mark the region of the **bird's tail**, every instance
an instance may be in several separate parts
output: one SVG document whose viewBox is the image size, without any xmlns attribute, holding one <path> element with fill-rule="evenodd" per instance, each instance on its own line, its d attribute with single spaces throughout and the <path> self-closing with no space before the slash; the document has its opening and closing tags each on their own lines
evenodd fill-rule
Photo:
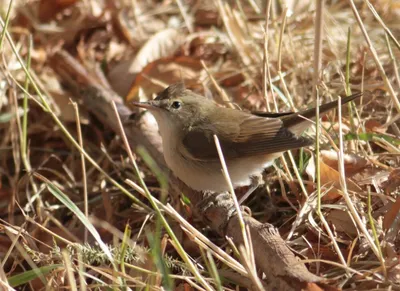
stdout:
<svg viewBox="0 0 400 291">
<path fill-rule="evenodd" d="M 300 112 L 298 112 L 286 115 L 280 117 L 283 122 L 285 127 L 289 128 L 292 132 L 296 134 L 300 134 L 311 125 L 310 120 L 314 120 L 316 116 L 316 107 Z M 338 107 L 338 101 L 336 100 L 319 106 L 319 112 L 320 116 L 324 115 L 331 110 Z M 363 93 L 357 93 L 352 95 L 345 97 L 341 99 L 341 106 L 360 97 Z"/>
</svg>

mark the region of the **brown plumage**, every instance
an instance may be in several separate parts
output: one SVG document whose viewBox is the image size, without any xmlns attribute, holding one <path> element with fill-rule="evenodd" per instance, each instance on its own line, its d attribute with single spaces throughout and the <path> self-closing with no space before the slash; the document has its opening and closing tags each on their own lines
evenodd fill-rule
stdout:
<svg viewBox="0 0 400 291">
<path fill-rule="evenodd" d="M 156 118 L 163 141 L 164 156 L 168 165 L 176 175 L 189 186 L 196 190 L 206 190 L 223 191 L 229 189 L 221 172 L 221 166 L 213 136 L 217 134 L 226 161 L 231 179 L 235 187 L 247 185 L 251 183 L 251 177 L 260 173 L 285 151 L 311 145 L 313 141 L 306 137 L 301 136 L 302 132 L 311 125 L 315 115 L 315 108 L 295 113 L 274 113 L 256 112 L 252 113 L 218 106 L 214 102 L 186 89 L 181 82 L 170 86 L 158 95 L 155 100 L 144 103 L 136 103 L 135 105 L 149 109 Z M 320 106 L 321 115 L 337 107 L 337 100 Z M 362 94 L 356 94 L 342 99 L 342 104 L 352 101 Z"/>
</svg>

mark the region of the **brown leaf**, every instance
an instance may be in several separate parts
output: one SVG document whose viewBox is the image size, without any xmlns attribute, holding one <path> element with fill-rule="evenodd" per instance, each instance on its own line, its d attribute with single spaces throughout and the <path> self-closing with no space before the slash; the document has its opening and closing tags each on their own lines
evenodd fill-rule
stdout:
<svg viewBox="0 0 400 291">
<path fill-rule="evenodd" d="M 389 171 L 380 169 L 381 168 L 373 167 L 367 167 L 352 177 L 357 184 L 360 185 L 373 185 L 377 187 L 382 187 L 382 185 L 388 181 L 390 173 Z"/>
<path fill-rule="evenodd" d="M 161 31 L 155 34 L 144 44 L 135 57 L 130 66 L 129 71 L 132 72 L 140 72 L 146 65 L 159 59 L 164 57 L 171 56 L 176 49 L 184 42 L 185 34 L 178 30 L 169 28 Z"/>
<path fill-rule="evenodd" d="M 400 197 L 397 197 L 396 201 L 391 206 L 387 213 L 385 214 L 383 222 L 383 228 L 386 230 L 390 229 L 393 224 L 393 223 L 400 214 Z M 397 170 L 392 171 L 389 176 L 388 180 L 384 185 L 383 184 L 385 193 L 389 195 L 391 193 L 395 192 L 395 191 L 400 189 L 400 169 L 395 169 Z"/>
<path fill-rule="evenodd" d="M 352 176 L 360 171 L 367 166 L 368 162 L 367 160 L 361 157 L 356 154 L 344 154 L 344 164 L 346 175 L 351 176 Z M 321 150 L 320 152 L 322 160 L 329 166 L 337 171 L 338 167 L 338 155 L 336 151 L 332 150 Z"/>
<path fill-rule="evenodd" d="M 45 73 L 41 75 L 41 79 L 48 92 L 50 92 L 52 97 L 54 101 L 57 105 L 59 109 L 59 113 L 63 121 L 70 122 L 76 122 L 76 116 L 74 108 L 71 103 L 72 95 L 64 91 L 61 86 L 58 79 L 53 75 L 47 74 L 49 73 Z M 81 124 L 88 124 L 89 120 L 88 119 L 88 113 L 83 107 L 79 107 L 80 121 Z"/>
<path fill-rule="evenodd" d="M 122 96 L 126 96 L 129 91 L 131 85 L 134 80 L 136 75 L 141 72 L 150 64 L 162 58 L 171 56 L 179 46 L 183 43 L 185 35 L 181 32 L 175 29 L 165 29 L 153 35 L 141 48 L 134 58 L 130 61 L 123 60 L 111 70 L 108 76 L 109 81 L 113 89 Z"/>
<path fill-rule="evenodd" d="M 39 19 L 44 22 L 46 22 L 54 18 L 55 18 L 56 14 L 60 12 L 66 8 L 74 4 L 80 0 L 41 0 L 39 4 L 38 12 L 39 16 Z"/>
<path fill-rule="evenodd" d="M 182 283 L 180 283 L 175 289 L 175 291 L 191 291 L 196 290 L 187 283 L 185 282 Z"/>
<path fill-rule="evenodd" d="M 216 11 L 203 9 L 198 9 L 195 13 L 194 18 L 195 24 L 201 26 L 218 26 L 221 24 L 221 20 L 218 13 Z"/>
<path fill-rule="evenodd" d="M 399 215 L 400 211 L 400 197 L 397 197 L 396 201 L 392 205 L 388 212 L 385 214 L 383 222 L 383 228 L 386 230 L 388 230 L 392 225 L 398 215 Z"/>
<path fill-rule="evenodd" d="M 394 169 L 389 175 L 388 179 L 383 185 L 383 186 L 385 193 L 389 195 L 397 190 L 400 190 L 400 169 Z"/>
<path fill-rule="evenodd" d="M 182 57 L 163 58 L 149 64 L 144 68 L 140 74 L 138 74 L 126 98 L 126 101 L 134 100 L 138 98 L 140 89 L 147 96 L 151 96 L 152 94 L 157 93 L 164 89 L 168 85 L 179 81 L 183 81 L 189 85 L 196 82 L 190 80 L 196 80 L 199 76 L 200 73 L 203 68 L 199 60 L 190 57 L 180 56 Z"/>
<path fill-rule="evenodd" d="M 257 48 L 254 44 L 251 38 L 246 30 L 246 20 L 238 10 L 232 9 L 228 3 L 223 2 L 220 6 L 220 14 L 223 21 L 225 27 L 232 42 L 234 48 L 236 48 L 242 60 L 245 65 L 256 64 L 260 61 L 260 56 L 258 53 Z"/>
<path fill-rule="evenodd" d="M 204 61 L 214 63 L 221 59 L 221 57 L 227 55 L 229 51 L 229 47 L 225 43 L 221 42 L 213 37 L 209 36 L 200 36 L 195 38 L 191 41 L 182 46 L 182 55 L 190 56 L 204 60 Z M 232 69 L 233 73 L 237 73 L 237 63 L 227 60 L 222 64 L 218 64 L 223 67 L 227 65 L 229 66 L 229 62 L 233 64 Z"/>
<path fill-rule="evenodd" d="M 336 199 L 340 197 L 341 195 L 339 190 L 341 189 L 340 178 L 340 173 L 328 165 L 322 160 L 320 162 L 320 177 L 321 185 L 328 187 L 332 187 L 322 198 L 323 201 Z M 311 158 L 308 164 L 306 169 L 306 173 L 315 180 L 315 169 L 314 158 Z M 358 192 L 362 189 L 350 179 L 346 178 L 347 190 Z"/>
<path fill-rule="evenodd" d="M 357 229 L 354 224 L 348 212 L 343 210 L 333 209 L 333 210 L 329 212 L 326 216 L 327 221 L 331 223 L 335 226 L 336 231 L 342 232 L 346 233 L 349 237 L 353 238 L 358 235 Z"/>
<path fill-rule="evenodd" d="M 364 125 L 366 130 L 369 132 L 373 132 L 382 133 L 380 134 L 386 133 L 387 129 L 388 128 L 383 127 L 381 123 L 379 121 L 375 120 L 367 120 Z"/>
</svg>

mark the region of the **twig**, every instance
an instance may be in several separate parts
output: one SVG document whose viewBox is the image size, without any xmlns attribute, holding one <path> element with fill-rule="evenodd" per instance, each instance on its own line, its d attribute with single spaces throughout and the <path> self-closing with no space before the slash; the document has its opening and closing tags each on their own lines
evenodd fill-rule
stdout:
<svg viewBox="0 0 400 291">
<path fill-rule="evenodd" d="M 86 167 L 85 159 L 84 154 L 80 153 L 81 158 L 82 176 L 83 189 L 84 207 L 84 213 L 87 218 L 89 218 L 88 196 L 87 178 Z M 80 123 L 80 119 L 79 110 L 77 103 L 71 101 L 71 102 L 74 108 L 76 118 L 76 122 L 78 138 L 79 144 L 81 148 L 85 148 L 83 146 L 83 141 Z M 88 232 L 87 228 L 85 228 L 84 233 L 84 241 L 86 244 L 88 237 Z"/>
<path fill-rule="evenodd" d="M 379 59 L 378 55 L 370 39 L 363 23 L 357 9 L 353 0 L 348 0 L 358 23 L 366 41 L 368 45 L 368 47 L 372 55 L 376 65 L 388 91 L 396 108 L 399 113 L 400 111 L 400 103 L 392 86 Z"/>
</svg>

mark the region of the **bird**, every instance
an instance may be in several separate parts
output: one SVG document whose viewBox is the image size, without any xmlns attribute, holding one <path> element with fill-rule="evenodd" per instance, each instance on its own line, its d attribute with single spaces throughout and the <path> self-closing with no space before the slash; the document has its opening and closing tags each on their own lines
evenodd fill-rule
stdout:
<svg viewBox="0 0 400 291">
<path fill-rule="evenodd" d="M 316 109 L 313 108 L 298 112 L 271 113 L 267 112 L 249 112 L 220 106 L 212 100 L 206 98 L 186 88 L 183 82 L 171 85 L 158 94 L 155 99 L 144 102 L 131 102 L 132 105 L 146 109 L 152 113 L 157 122 L 162 140 L 164 157 L 167 165 L 178 178 L 191 188 L 197 191 L 209 191 L 218 192 L 229 191 L 230 188 L 222 172 L 222 168 L 214 138 L 215 134 L 218 138 L 227 167 L 230 179 L 234 188 L 250 186 L 249 191 L 244 195 L 246 199 L 259 185 L 261 173 L 286 151 L 308 146 L 314 144 L 313 140 L 301 134 L 312 125 L 316 115 Z M 319 106 L 320 115 L 324 114 L 338 106 L 338 102 L 334 101 Z M 360 97 L 362 93 L 358 93 L 340 99 L 342 105 Z"/>
</svg>

